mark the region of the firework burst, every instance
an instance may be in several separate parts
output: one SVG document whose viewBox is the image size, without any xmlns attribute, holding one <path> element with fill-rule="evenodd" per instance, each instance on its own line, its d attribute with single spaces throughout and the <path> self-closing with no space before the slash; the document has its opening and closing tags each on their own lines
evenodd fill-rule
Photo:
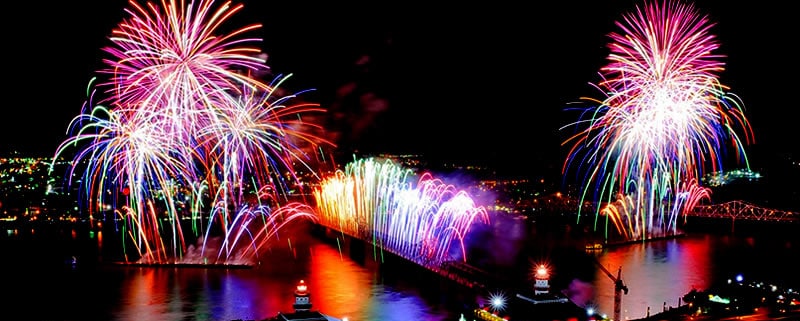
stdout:
<svg viewBox="0 0 800 321">
<path fill-rule="evenodd" d="M 72 171 L 86 190 L 89 213 L 114 211 L 140 261 L 151 263 L 181 262 L 212 263 L 253 262 L 276 231 L 295 218 L 316 219 L 312 208 L 290 200 L 292 190 L 304 184 L 296 174 L 302 168 L 313 174 L 312 153 L 332 144 L 316 134 L 322 129 L 312 121 L 315 113 L 325 112 L 315 103 L 297 102 L 297 95 L 278 95 L 276 89 L 286 78 L 278 77 L 269 85 L 249 76 L 266 68 L 257 48 L 248 45 L 259 40 L 242 36 L 260 25 L 251 25 L 223 35 L 216 33 L 222 24 L 244 7 L 226 2 L 219 6 L 208 0 L 187 3 L 183 1 L 140 4 L 130 0 L 129 18 L 120 23 L 109 38 L 114 45 L 103 49 L 113 57 L 105 60 L 108 67 L 100 72 L 110 75 L 110 81 L 99 84 L 109 96 L 89 111 L 85 109 L 70 125 L 70 137 L 56 150 L 56 157 L 73 148 L 77 150 Z M 199 241 L 201 258 L 187 256 L 192 241 Z M 211 238 L 220 239 L 218 251 L 206 251 Z M 185 230 L 184 222 L 190 222 L 191 229 Z"/>
<path fill-rule="evenodd" d="M 460 260 L 466 262 L 466 239 L 474 223 L 488 223 L 488 214 L 485 208 L 475 203 L 466 192 L 426 173 L 420 175 L 389 160 L 382 161 L 372 158 L 367 158 L 348 163 L 344 171 L 340 170 L 328 177 L 323 178 L 322 183 L 314 192 L 320 224 L 354 237 L 372 242 L 375 246 L 427 267 L 439 268 L 445 263 Z M 457 253 L 450 250 L 453 245 L 457 245 Z"/>
<path fill-rule="evenodd" d="M 584 113 L 590 117 L 575 124 L 588 124 L 587 128 L 563 142 L 573 146 L 564 165 L 564 173 L 572 166 L 578 166 L 585 182 L 583 198 L 594 196 L 597 202 L 608 204 L 606 208 L 598 207 L 598 214 L 613 214 L 614 225 L 626 239 L 643 239 L 677 233 L 675 222 L 678 216 L 696 204 L 698 195 L 707 195 L 708 190 L 698 191 L 697 179 L 707 169 L 718 170 L 724 165 L 727 148 L 731 146 L 737 160 L 746 162 L 743 146 L 752 141 L 752 132 L 744 114 L 740 100 L 718 81 L 718 74 L 723 70 L 722 55 L 712 54 L 720 46 L 709 30 L 714 26 L 707 17 L 699 14 L 692 5 L 666 1 L 662 3 L 649 3 L 624 16 L 622 21 L 617 22 L 620 32 L 610 33 L 608 64 L 601 70 L 602 80 L 595 86 L 605 94 L 604 100 L 586 98 L 597 106 Z M 743 138 L 735 130 L 743 130 Z"/>
</svg>

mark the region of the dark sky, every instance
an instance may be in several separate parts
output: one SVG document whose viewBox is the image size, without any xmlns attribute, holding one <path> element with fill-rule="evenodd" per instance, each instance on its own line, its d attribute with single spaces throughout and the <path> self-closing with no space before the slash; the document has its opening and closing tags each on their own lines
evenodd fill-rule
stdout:
<svg viewBox="0 0 800 321">
<path fill-rule="evenodd" d="M 344 154 L 352 150 L 421 153 L 437 158 L 482 159 L 504 168 L 558 166 L 567 150 L 559 146 L 565 134 L 558 128 L 574 120 L 563 109 L 583 96 L 600 97 L 588 83 L 599 81 L 597 72 L 606 63 L 608 33 L 619 30 L 613 24 L 642 1 L 556 1 L 540 8 L 527 2 L 505 1 L 444 4 L 396 2 L 375 2 L 371 4 L 314 4 L 297 1 L 258 1 L 244 1 L 245 9 L 228 22 L 233 28 L 260 21 L 264 26 L 258 33 L 274 73 L 292 73 L 288 88 L 317 89 L 311 98 L 332 110 L 329 130 L 341 133 L 336 140 Z M 0 149 L 50 155 L 65 137 L 68 121 L 80 112 L 88 82 L 100 66 L 111 29 L 125 16 L 126 0 L 87 2 L 77 1 L 46 3 L 24 1 L 2 21 L 5 32 L 5 115 L 2 119 Z M 799 64 L 792 47 L 800 31 L 794 12 L 774 2 L 697 1 L 697 8 L 718 24 L 711 31 L 719 38 L 726 68 L 719 80 L 742 98 L 758 143 L 748 148 L 755 167 L 774 155 L 798 151 L 795 97 Z M 347 84 L 355 84 L 355 94 L 337 99 L 336 90 Z M 364 57 L 370 57 L 366 65 L 356 65 Z"/>
</svg>

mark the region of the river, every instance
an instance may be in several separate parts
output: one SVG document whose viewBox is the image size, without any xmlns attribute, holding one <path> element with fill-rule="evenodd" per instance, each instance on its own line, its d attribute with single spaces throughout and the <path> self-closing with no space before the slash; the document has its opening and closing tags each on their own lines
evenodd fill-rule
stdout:
<svg viewBox="0 0 800 321">
<path fill-rule="evenodd" d="M 298 232 L 275 244 L 275 248 L 261 259 L 260 265 L 249 269 L 183 268 L 121 266 L 107 263 L 119 259 L 119 249 L 113 248 L 108 231 L 79 228 L 55 228 L 7 229 L 0 235 L 5 296 L 0 311 L 10 319 L 49 320 L 261 320 L 292 309 L 294 286 L 303 279 L 310 288 L 313 308 L 335 317 L 353 321 L 430 320 L 454 320 L 479 298 L 482 293 L 468 293 L 447 285 L 421 268 L 381 260 L 370 251 L 354 256 L 331 242 Z M 571 294 L 580 303 L 609 315 L 613 312 L 614 285 L 608 275 L 594 265 L 592 257 L 615 275 L 621 267 L 623 281 L 630 291 L 622 296 L 621 314 L 624 320 L 644 317 L 648 312 L 655 313 L 667 306 L 678 306 L 679 298 L 693 288 L 702 289 L 736 275 L 789 285 L 800 284 L 794 261 L 800 254 L 798 233 L 690 232 L 678 238 L 610 247 L 593 252 L 578 251 L 581 242 L 572 227 L 545 228 L 520 220 L 495 222 L 494 230 L 504 232 L 479 242 L 484 245 L 470 252 L 477 265 L 496 266 L 490 272 L 520 276 L 535 263 L 546 262 L 552 267 L 552 289 L 573 286 Z"/>
</svg>

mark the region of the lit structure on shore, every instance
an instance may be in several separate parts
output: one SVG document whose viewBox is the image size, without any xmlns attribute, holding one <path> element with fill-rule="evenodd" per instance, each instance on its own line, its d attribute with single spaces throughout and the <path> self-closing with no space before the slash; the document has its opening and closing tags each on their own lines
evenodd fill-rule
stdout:
<svg viewBox="0 0 800 321">
<path fill-rule="evenodd" d="M 534 282 L 533 293 L 516 293 L 513 298 L 508 298 L 500 292 L 492 293 L 486 302 L 481 307 L 474 309 L 473 313 L 475 318 L 486 321 L 511 321 L 516 320 L 537 321 L 566 320 L 594 320 L 596 316 L 575 304 L 565 296 L 558 293 L 550 292 L 550 269 L 545 265 L 541 264 L 534 267 Z"/>
<path fill-rule="evenodd" d="M 264 321 L 343 321 L 324 314 L 318 311 L 312 310 L 312 305 L 308 288 L 304 280 L 300 280 L 294 293 L 295 300 L 293 304 L 294 311 L 289 313 L 280 312 L 274 317 L 270 318 Z"/>
<path fill-rule="evenodd" d="M 549 280 L 550 279 L 549 270 L 543 265 L 539 265 L 536 269 L 534 276 L 534 295 L 542 295 L 550 293 L 550 289 Z"/>
</svg>

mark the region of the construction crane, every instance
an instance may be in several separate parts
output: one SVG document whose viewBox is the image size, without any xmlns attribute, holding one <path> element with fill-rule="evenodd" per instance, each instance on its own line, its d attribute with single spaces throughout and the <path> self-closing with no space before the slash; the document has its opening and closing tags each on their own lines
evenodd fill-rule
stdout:
<svg viewBox="0 0 800 321">
<path fill-rule="evenodd" d="M 621 321 L 621 308 L 622 292 L 626 295 L 628 294 L 628 288 L 623 282 L 621 275 L 621 267 L 620 267 L 616 276 L 615 277 L 612 273 L 596 260 L 594 261 L 598 266 L 614 283 L 614 302 L 613 321 Z"/>
</svg>

